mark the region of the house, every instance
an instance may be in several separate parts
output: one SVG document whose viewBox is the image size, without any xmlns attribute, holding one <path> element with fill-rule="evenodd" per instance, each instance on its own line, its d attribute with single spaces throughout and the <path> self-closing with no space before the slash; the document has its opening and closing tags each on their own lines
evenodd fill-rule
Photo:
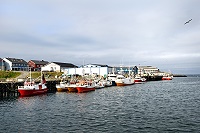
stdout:
<svg viewBox="0 0 200 133">
<path fill-rule="evenodd" d="M 43 67 L 41 67 L 41 70 L 44 71 L 49 71 L 62 72 L 66 69 L 71 68 L 77 68 L 77 66 L 73 64 L 69 63 L 54 62 L 52 62 L 47 64 Z"/>
<path fill-rule="evenodd" d="M 31 70 L 34 71 L 40 71 L 41 69 L 41 67 L 43 67 L 50 62 L 42 60 L 41 61 L 39 60 L 31 60 L 29 61 L 28 62 L 29 67 L 31 67 Z"/>
<path fill-rule="evenodd" d="M 10 70 L 15 71 L 28 71 L 28 64 L 25 60 L 21 59 L 13 58 L 6 58 L 2 59 L 5 61 L 5 70 L 9 70 L 12 71 Z"/>
<path fill-rule="evenodd" d="M 89 65 L 85 65 L 78 68 L 69 68 L 64 70 L 64 73 L 67 75 L 77 75 L 75 74 L 82 75 L 95 75 L 106 76 L 107 74 L 112 72 L 112 67 L 108 66 L 109 65 L 94 64 L 87 64 Z"/>
<path fill-rule="evenodd" d="M 5 70 L 5 62 L 1 57 L 0 59 L 0 69 L 1 71 Z"/>
</svg>

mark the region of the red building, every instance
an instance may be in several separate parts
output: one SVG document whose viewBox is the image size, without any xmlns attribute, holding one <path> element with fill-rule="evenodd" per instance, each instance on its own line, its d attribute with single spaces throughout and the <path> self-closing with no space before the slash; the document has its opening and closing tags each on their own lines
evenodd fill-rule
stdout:
<svg viewBox="0 0 200 133">
<path fill-rule="evenodd" d="M 42 61 L 38 60 L 30 60 L 28 63 L 28 64 L 32 71 L 40 71 L 41 70 L 41 66 L 42 67 L 49 63 L 48 61 L 40 60 Z"/>
</svg>

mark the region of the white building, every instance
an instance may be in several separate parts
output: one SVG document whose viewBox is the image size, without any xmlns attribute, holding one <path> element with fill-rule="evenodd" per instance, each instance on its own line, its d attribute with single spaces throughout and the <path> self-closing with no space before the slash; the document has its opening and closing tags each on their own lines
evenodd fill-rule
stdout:
<svg viewBox="0 0 200 133">
<path fill-rule="evenodd" d="M 160 70 L 156 67 L 150 66 L 139 66 L 137 67 L 138 69 L 138 74 L 147 74 L 158 73 L 159 71 Z"/>
<path fill-rule="evenodd" d="M 65 69 L 71 68 L 75 68 L 78 67 L 70 63 L 66 63 L 56 62 L 52 62 L 47 64 L 43 67 L 41 67 L 41 70 L 44 71 L 61 72 L 64 72 Z"/>
<path fill-rule="evenodd" d="M 112 68 L 107 65 L 93 64 L 87 64 L 89 65 L 82 66 L 79 68 L 69 68 L 65 69 L 64 73 L 67 75 L 72 75 L 76 74 L 81 75 L 94 75 L 107 76 L 107 74 L 112 72 Z"/>
</svg>

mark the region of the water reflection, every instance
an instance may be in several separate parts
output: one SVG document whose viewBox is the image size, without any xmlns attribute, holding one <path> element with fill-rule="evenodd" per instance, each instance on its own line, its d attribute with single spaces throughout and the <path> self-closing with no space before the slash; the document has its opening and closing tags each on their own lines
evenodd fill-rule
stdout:
<svg viewBox="0 0 200 133">
<path fill-rule="evenodd" d="M 171 81 L 148 82 L 144 84 L 136 84 L 132 86 L 120 87 L 113 87 L 101 89 L 86 93 L 72 93 L 62 92 L 38 96 L 18 98 L 10 100 L 0 101 L 0 121 L 1 123 L 0 128 L 2 132 L 197 132 L 200 125 L 199 111 L 200 105 L 200 96 L 199 98 L 200 90 L 200 80 L 195 78 L 176 78 Z"/>
</svg>

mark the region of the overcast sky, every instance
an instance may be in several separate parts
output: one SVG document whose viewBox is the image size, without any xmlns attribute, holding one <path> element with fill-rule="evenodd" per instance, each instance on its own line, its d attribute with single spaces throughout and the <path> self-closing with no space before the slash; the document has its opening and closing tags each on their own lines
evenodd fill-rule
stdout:
<svg viewBox="0 0 200 133">
<path fill-rule="evenodd" d="M 149 65 L 158 67 L 160 70 L 175 73 L 185 74 L 200 73 L 200 0 L 0 0 L 0 58 L 6 57 L 21 58 L 27 61 L 32 59 L 39 60 L 53 61 L 71 63 L 78 65 L 86 64 L 90 63 L 105 64 L 112 66 L 121 65 L 127 66 L 132 65 Z M 183 24 L 191 19 L 190 23 Z"/>
</svg>

